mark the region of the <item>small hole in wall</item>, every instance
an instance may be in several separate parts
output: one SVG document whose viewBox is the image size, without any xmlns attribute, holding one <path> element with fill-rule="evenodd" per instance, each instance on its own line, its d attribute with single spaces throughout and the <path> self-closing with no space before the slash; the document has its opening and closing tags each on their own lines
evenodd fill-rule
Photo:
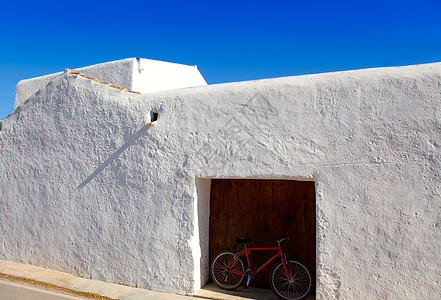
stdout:
<svg viewBox="0 0 441 300">
<path fill-rule="evenodd" d="M 150 112 L 150 118 L 151 122 L 156 122 L 158 118 L 158 111 L 153 110 L 151 111 Z"/>
</svg>

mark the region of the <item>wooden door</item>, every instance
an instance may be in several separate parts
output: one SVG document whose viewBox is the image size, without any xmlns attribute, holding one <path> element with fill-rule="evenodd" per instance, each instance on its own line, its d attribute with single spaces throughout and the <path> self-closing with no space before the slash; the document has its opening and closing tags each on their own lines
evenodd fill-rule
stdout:
<svg viewBox="0 0 441 300">
<path fill-rule="evenodd" d="M 210 207 L 210 239 L 209 243 L 210 263 L 215 254 L 223 250 L 239 251 L 243 246 L 235 242 L 236 237 L 249 238 L 253 241 L 247 245 L 251 247 L 260 247 L 277 246 L 276 241 L 283 236 L 291 237 L 291 243 L 284 248 L 288 257 L 302 260 L 311 270 L 315 279 L 316 251 L 316 229 L 315 196 L 314 182 L 306 181 L 282 180 L 236 179 L 212 179 L 211 184 Z M 256 276 L 255 280 L 251 285 L 255 287 L 269 288 L 269 276 L 273 263 Z M 260 266 L 273 255 L 273 251 L 257 251 L 251 257 L 251 267 Z"/>
</svg>

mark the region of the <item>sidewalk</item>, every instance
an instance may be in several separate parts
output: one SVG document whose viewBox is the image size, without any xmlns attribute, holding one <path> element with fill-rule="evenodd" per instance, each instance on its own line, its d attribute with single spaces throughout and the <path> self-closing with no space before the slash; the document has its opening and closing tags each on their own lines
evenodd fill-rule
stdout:
<svg viewBox="0 0 441 300">
<path fill-rule="evenodd" d="M 46 287 L 60 290 L 81 296 L 99 299 L 98 295 L 104 297 L 100 299 L 112 300 L 116 299 L 121 300 L 192 300 L 202 299 L 225 300 L 272 300 L 279 299 L 269 290 L 255 288 L 251 287 L 247 289 L 241 287 L 233 291 L 228 291 L 222 290 L 212 283 L 205 286 L 193 295 L 180 295 L 171 293 L 159 292 L 116 284 L 78 277 L 73 275 L 41 268 L 30 265 L 0 260 L 0 277 L 9 278 L 27 282 L 31 284 L 42 285 Z"/>
<path fill-rule="evenodd" d="M 29 265 L 15 263 L 8 261 L 0 260 L 0 273 L 11 276 L 16 279 L 30 281 L 35 281 L 39 283 L 44 283 L 55 288 L 56 287 L 71 291 L 72 293 L 79 292 L 86 294 L 95 294 L 113 299 L 128 300 L 164 300 L 169 299 L 175 300 L 180 300 L 198 299 L 191 296 L 186 296 L 169 293 L 156 292 L 143 289 L 130 287 L 116 284 L 108 283 L 96 280 L 81 278 L 65 273 L 53 271 Z"/>
</svg>

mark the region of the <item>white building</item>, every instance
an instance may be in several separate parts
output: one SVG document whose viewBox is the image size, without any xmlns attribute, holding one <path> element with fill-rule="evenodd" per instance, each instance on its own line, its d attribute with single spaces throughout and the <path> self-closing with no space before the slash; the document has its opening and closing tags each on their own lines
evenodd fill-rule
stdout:
<svg viewBox="0 0 441 300">
<path fill-rule="evenodd" d="M 191 293 L 207 283 L 210 254 L 222 247 L 235 247 L 230 242 L 238 234 L 267 242 L 282 234 L 293 236 L 296 257 L 306 261 L 316 275 L 316 299 L 437 299 L 441 293 L 441 69 L 441 63 L 401 67 L 362 70 L 213 85 L 208 86 L 195 67 L 138 59 L 128 59 L 22 81 L 18 84 L 15 110 L 0 122 L 0 258 L 62 271 L 90 278 L 156 290 Z"/>
</svg>

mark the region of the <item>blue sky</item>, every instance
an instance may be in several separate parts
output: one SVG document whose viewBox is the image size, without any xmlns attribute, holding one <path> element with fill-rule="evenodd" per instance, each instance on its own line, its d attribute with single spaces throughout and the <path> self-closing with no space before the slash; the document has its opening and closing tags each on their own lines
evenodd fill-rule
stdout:
<svg viewBox="0 0 441 300">
<path fill-rule="evenodd" d="M 228 0 L 220 1 L 111 1 L 25 1 L 3 1 L 0 5 L 0 120 L 13 110 L 16 83 L 20 80 L 73 68 L 130 57 L 140 57 L 196 65 L 209 84 L 364 68 L 441 62 L 441 0 L 395 1 L 337 1 L 268 1 L 232 1 Z"/>
</svg>

